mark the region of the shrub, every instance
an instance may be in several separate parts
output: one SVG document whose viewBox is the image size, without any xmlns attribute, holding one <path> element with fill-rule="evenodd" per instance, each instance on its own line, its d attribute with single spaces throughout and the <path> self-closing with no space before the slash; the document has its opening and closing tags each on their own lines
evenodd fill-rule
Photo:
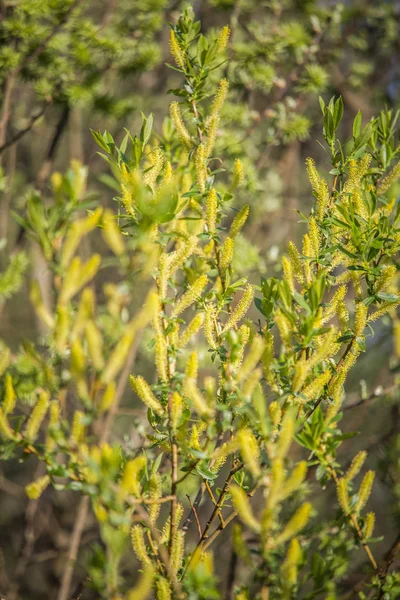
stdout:
<svg viewBox="0 0 400 600">
<path fill-rule="evenodd" d="M 86 170 L 75 162 L 65 175 L 53 174 L 54 201 L 48 206 L 36 192 L 30 196 L 26 214 L 17 218 L 40 247 L 52 275 L 53 309 L 47 309 L 37 284 L 32 285 L 31 300 L 49 331 L 39 345 L 26 344 L 16 357 L 5 347 L 1 348 L 2 394 L 0 425 L 3 458 L 35 456 L 43 467 L 39 477 L 25 488 L 30 499 L 38 499 L 48 486 L 80 493 L 81 499 L 58 598 L 70 598 L 73 570 L 90 506 L 98 523 L 102 544 L 91 548 L 87 579 L 100 598 L 220 599 L 222 586 L 213 567 L 213 547 L 231 525 L 234 550 L 227 593 L 234 598 L 338 598 L 356 549 L 364 553 L 369 565 L 349 597 L 394 599 L 400 594 L 400 574 L 390 570 L 398 545 L 393 546 L 384 563 L 373 555 L 375 514 L 367 509 L 375 472 L 363 469 L 367 452 L 347 450 L 351 463 L 343 467 L 336 451 L 353 436 L 343 432 L 343 400 L 345 383 L 379 317 L 393 315 L 400 300 L 396 286 L 400 212 L 389 190 L 400 173 L 395 136 L 396 115 L 386 109 L 363 127 L 361 113 L 355 117 L 352 138 L 343 145 L 336 136 L 344 112 L 341 98 L 322 104 L 325 143 L 333 164 L 328 181 L 319 174 L 312 159 L 307 159 L 307 172 L 315 200 L 308 217 L 301 215 L 306 230 L 301 251 L 291 241 L 282 260 L 282 277 L 263 278 L 259 286 L 236 274 L 232 267 L 236 240 L 247 220 L 249 205 L 235 211 L 233 200 L 246 175 L 239 159 L 228 174 L 214 150 L 229 82 L 223 78 L 215 88 L 210 75 L 224 58 L 230 30 L 225 26 L 217 35 L 203 36 L 189 8 L 171 30 L 170 48 L 182 81 L 160 135 L 153 133 L 153 115 L 145 116 L 139 136 L 127 132 L 119 145 L 109 133 L 92 132 L 115 179 L 117 214 L 85 196 Z M 112 429 L 128 377 L 133 391 L 147 410 L 147 422 L 138 414 L 134 439 L 112 440 Z M 82 259 L 79 249 L 98 229 L 113 256 L 90 255 Z M 203 524 L 199 520 L 199 505 L 207 497 L 212 507 Z M 336 489 L 336 505 L 333 509 L 313 480 L 324 490 Z M 100 290 L 95 279 L 102 268 L 109 276 Z M 236 577 L 236 560 L 248 565 L 247 572 Z M 254 302 L 262 317 L 252 316 Z M 131 545 L 138 561 L 128 552 Z"/>
</svg>

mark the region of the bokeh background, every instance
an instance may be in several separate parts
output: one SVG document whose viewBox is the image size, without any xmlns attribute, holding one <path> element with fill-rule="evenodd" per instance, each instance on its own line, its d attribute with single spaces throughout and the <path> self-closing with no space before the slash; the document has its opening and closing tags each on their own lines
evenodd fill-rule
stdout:
<svg viewBox="0 0 400 600">
<path fill-rule="evenodd" d="M 29 282 L 36 278 L 48 303 L 52 302 L 45 262 L 14 215 L 23 213 L 27 197 L 34 188 L 50 200 L 52 192 L 51 177 L 54 172 L 82 173 L 86 166 L 88 175 L 85 197 L 113 207 L 116 193 L 105 162 L 99 156 L 89 129 L 109 131 L 121 140 L 124 127 L 135 133 L 140 127 L 142 113 L 154 112 L 155 130 L 162 131 L 172 96 L 167 93 L 180 85 L 179 75 L 165 65 L 170 61 L 168 22 L 177 20 L 184 2 L 164 0 L 0 0 L 0 272 L 4 271 L 15 253 L 23 249 L 29 261 L 28 274 L 19 292 L 10 299 L 0 296 L 0 338 L 16 353 L 27 340 L 39 342 L 44 332 L 29 303 Z M 342 95 L 346 109 L 341 129 L 342 140 L 351 135 L 351 123 L 360 109 L 365 123 L 385 105 L 395 113 L 400 106 L 400 2 L 286 0 L 203 0 L 191 3 L 205 32 L 231 26 L 229 57 L 212 75 L 216 82 L 224 75 L 230 80 L 230 91 L 218 134 L 217 151 L 228 168 L 238 156 L 244 164 L 246 179 L 236 204 L 251 204 L 250 219 L 237 245 L 235 261 L 238 272 L 251 272 L 254 283 L 278 272 L 278 260 L 289 238 L 298 241 L 303 233 L 300 213 L 308 214 L 312 198 L 304 167 L 305 158 L 312 155 L 325 176 L 329 170 L 328 157 L 317 141 L 322 140 L 322 122 L 318 99 Z M 57 597 L 57 588 L 76 513 L 75 493 L 46 492 L 39 502 L 27 500 L 24 489 L 36 467 L 34 458 L 22 463 L 11 461 L 0 464 L 0 591 L 10 600 L 20 597 L 32 600 Z M 377 535 L 385 535 L 386 541 L 378 543 L 378 554 L 386 552 L 400 528 L 400 421 L 396 380 L 400 351 L 400 328 L 387 318 L 368 340 L 369 350 L 352 374 L 346 402 L 346 430 L 363 429 L 363 435 L 353 440 L 351 456 L 341 455 L 345 465 L 359 448 L 368 448 L 370 464 L 378 473 L 370 508 L 378 513 Z M 127 445 L 135 438 L 135 403 L 128 391 L 113 434 Z M 79 587 L 85 572 L 85 547 L 99 539 L 95 522 L 87 521 L 76 577 L 76 597 L 96 598 Z M 144 346 L 138 358 L 141 370 L 145 373 L 152 369 Z M 30 380 L 32 364 L 21 359 L 19 366 L 21 377 Z M 358 580 L 360 565 L 355 564 L 349 587 Z M 219 556 L 229 552 L 222 535 Z M 223 559 L 219 568 L 223 575 L 227 561 Z"/>
</svg>

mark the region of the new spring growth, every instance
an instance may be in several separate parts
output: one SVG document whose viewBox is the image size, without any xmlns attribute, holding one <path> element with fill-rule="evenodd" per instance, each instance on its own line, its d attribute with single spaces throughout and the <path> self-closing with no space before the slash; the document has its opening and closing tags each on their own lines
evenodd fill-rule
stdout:
<svg viewBox="0 0 400 600">
<path fill-rule="evenodd" d="M 218 37 L 217 44 L 218 52 L 223 52 L 225 49 L 228 43 L 230 35 L 230 29 L 228 26 L 224 26 L 221 30 L 219 35 Z"/>
<path fill-rule="evenodd" d="M 130 589 L 127 594 L 126 600 L 147 600 L 151 592 L 153 585 L 155 574 L 154 570 L 152 566 L 145 566 L 141 575 L 139 581 L 135 587 Z M 156 600 L 169 600 L 168 597 L 163 598 L 160 594 Z"/>
<path fill-rule="evenodd" d="M 313 258 L 318 258 L 320 251 L 321 240 L 321 236 L 319 228 L 316 219 L 313 217 L 309 217 L 309 236 L 311 244 L 311 250 L 312 254 L 311 254 Z"/>
<path fill-rule="evenodd" d="M 269 405 L 268 409 L 271 420 L 274 427 L 276 427 L 280 424 L 282 416 L 282 410 L 278 402 L 274 401 Z"/>
<path fill-rule="evenodd" d="M 40 287 L 38 281 L 33 281 L 31 285 L 30 294 L 30 300 L 34 307 L 38 315 L 46 325 L 50 328 L 54 327 L 54 321 L 53 317 L 49 312 L 47 308 L 44 303 Z"/>
<path fill-rule="evenodd" d="M 115 397 L 116 390 L 116 386 L 115 381 L 112 381 L 107 384 L 100 401 L 98 409 L 100 414 L 101 414 L 109 410 L 113 404 Z"/>
<path fill-rule="evenodd" d="M 176 36 L 174 30 L 170 30 L 170 50 L 173 57 L 178 68 L 182 69 L 184 72 L 185 68 L 186 58 L 185 54 L 181 48 L 178 41 Z"/>
<path fill-rule="evenodd" d="M 99 254 L 94 254 L 86 263 L 82 263 L 79 257 L 75 257 L 71 262 L 65 274 L 61 291 L 59 298 L 59 304 L 67 304 L 77 292 L 96 275 L 100 266 L 101 258 Z"/>
<path fill-rule="evenodd" d="M 332 376 L 331 372 L 328 368 L 326 371 L 322 373 L 314 379 L 303 389 L 302 394 L 307 401 L 317 400 L 320 396 L 323 391 L 326 384 L 328 383 Z"/>
<path fill-rule="evenodd" d="M 248 498 L 245 491 L 239 486 L 234 485 L 230 487 L 230 491 L 235 509 L 240 519 L 251 529 L 256 532 L 260 532 L 260 525 L 258 521 L 254 515 Z"/>
<path fill-rule="evenodd" d="M 243 185 L 244 181 L 244 173 L 243 166 L 239 158 L 235 160 L 234 168 L 232 174 L 232 180 L 230 188 L 231 193 L 232 192 Z"/>
<path fill-rule="evenodd" d="M 231 237 L 227 237 L 224 242 L 221 248 L 220 255 L 220 268 L 223 273 L 231 265 L 234 255 L 234 242 Z"/>
<path fill-rule="evenodd" d="M 320 176 L 316 168 L 314 160 L 310 158 L 306 158 L 306 165 L 308 177 L 314 193 L 317 199 L 317 217 L 320 222 L 323 218 L 326 210 L 329 203 L 330 196 L 327 182 L 322 178 Z"/>
<path fill-rule="evenodd" d="M 136 497 L 140 497 L 142 486 L 141 488 L 140 477 L 142 472 L 146 466 L 147 461 L 146 456 L 142 455 L 128 461 L 125 465 L 120 485 L 120 489 L 123 496 L 132 495 Z"/>
<path fill-rule="evenodd" d="M 84 412 L 77 410 L 74 414 L 72 424 L 72 428 L 70 438 L 70 443 L 76 447 L 84 441 L 85 437 L 85 427 L 84 423 L 85 417 Z"/>
<path fill-rule="evenodd" d="M 197 183 L 201 192 L 205 192 L 207 177 L 206 149 L 204 144 L 199 144 L 195 153 L 195 166 Z"/>
<path fill-rule="evenodd" d="M 147 383 L 142 376 L 136 376 L 130 375 L 130 382 L 133 389 L 137 394 L 144 404 L 154 412 L 160 416 L 164 415 L 164 410 L 160 403 L 152 392 L 150 387 Z"/>
<path fill-rule="evenodd" d="M 383 292 L 387 290 L 391 283 L 397 272 L 397 269 L 395 265 L 391 265 L 383 267 L 382 271 L 375 284 L 375 293 Z"/>
<path fill-rule="evenodd" d="M 171 317 L 175 318 L 183 312 L 199 299 L 201 295 L 203 290 L 206 286 L 208 282 L 207 275 L 204 274 L 199 276 L 192 285 L 190 285 L 185 293 L 181 297 L 175 305 L 171 313 Z"/>
<path fill-rule="evenodd" d="M 176 391 L 174 391 L 171 396 L 169 403 L 169 414 L 171 427 L 174 433 L 177 429 L 182 415 L 183 407 L 183 401 L 181 395 Z"/>
<path fill-rule="evenodd" d="M 366 517 L 363 530 L 364 539 L 368 540 L 372 537 L 375 525 L 375 513 L 373 512 L 369 512 L 366 516 Z"/>
<path fill-rule="evenodd" d="M 234 238 L 241 231 L 247 220 L 249 213 L 249 205 L 244 205 L 237 214 L 234 219 L 230 228 L 229 237 Z"/>
<path fill-rule="evenodd" d="M 156 585 L 157 593 L 157 600 L 171 600 L 171 597 L 172 598 L 170 585 L 167 579 L 163 578 L 159 578 L 157 581 Z M 133 597 L 132 600 L 136 600 Z"/>
<path fill-rule="evenodd" d="M 355 510 L 357 514 L 359 513 L 366 504 L 370 496 L 375 476 L 375 473 L 371 470 L 366 473 L 363 479 L 359 489 L 358 495 L 358 499 L 355 506 Z"/>
<path fill-rule="evenodd" d="M 360 451 L 353 459 L 349 468 L 344 477 L 347 481 L 351 481 L 357 476 L 361 469 L 367 457 L 366 451 Z"/>
<path fill-rule="evenodd" d="M 35 500 L 39 498 L 50 483 L 50 479 L 49 475 L 46 475 L 27 485 L 25 488 L 28 498 L 32 500 Z"/>
<path fill-rule="evenodd" d="M 184 554 L 184 532 L 177 530 L 174 535 L 172 540 L 171 557 L 171 566 L 176 574 L 179 570 L 181 568 Z"/>
<path fill-rule="evenodd" d="M 93 321 L 87 321 L 85 327 L 85 331 L 88 348 L 88 353 L 92 361 L 93 365 L 97 371 L 101 371 L 104 367 L 104 361 L 102 349 L 103 349 L 103 338 L 100 332 Z"/>
<path fill-rule="evenodd" d="M 61 265 L 64 269 L 69 264 L 83 237 L 92 230 L 99 224 L 103 210 L 103 208 L 99 207 L 90 215 L 87 218 L 74 221 L 71 225 L 62 249 L 61 258 Z"/>
<path fill-rule="evenodd" d="M 275 458 L 284 458 L 288 451 L 292 441 L 294 434 L 295 428 L 294 411 L 287 410 L 284 415 L 278 440 L 276 447 Z"/>
<path fill-rule="evenodd" d="M 337 495 L 339 503 L 345 515 L 349 515 L 351 511 L 350 506 L 350 501 L 348 491 L 348 486 L 347 479 L 341 478 L 337 484 Z"/>
<path fill-rule="evenodd" d="M 216 225 L 217 221 L 218 201 L 217 193 L 215 189 L 216 188 L 212 188 L 207 196 L 206 203 L 206 221 L 209 233 L 211 234 L 215 233 Z"/>
<path fill-rule="evenodd" d="M 289 496 L 300 488 L 304 481 L 307 473 L 307 461 L 300 461 L 294 468 L 291 473 L 289 477 L 284 482 L 279 493 L 279 500 L 281 501 Z"/>
<path fill-rule="evenodd" d="M 353 331 L 356 338 L 362 336 L 365 327 L 367 322 L 368 308 L 363 302 L 357 302 L 356 307 L 354 325 Z"/>
<path fill-rule="evenodd" d="M 384 177 L 378 182 L 376 190 L 378 194 L 384 194 L 400 176 L 400 161 L 398 161 L 391 171 Z"/>
<path fill-rule="evenodd" d="M 175 101 L 170 104 L 170 115 L 173 122 L 178 135 L 183 144 L 190 148 L 192 144 L 191 136 L 187 130 L 183 120 L 179 104 L 179 103 Z"/>
<path fill-rule="evenodd" d="M 111 211 L 107 210 L 104 214 L 102 221 L 103 223 L 102 234 L 105 241 L 109 248 L 118 256 L 123 256 L 126 252 L 125 243 L 124 245 L 123 237 L 119 228 L 115 221 L 114 215 Z"/>
<path fill-rule="evenodd" d="M 281 534 L 277 537 L 276 541 L 276 545 L 284 543 L 290 539 L 298 534 L 307 525 L 310 515 L 312 507 L 310 503 L 304 503 L 295 513 L 289 521 L 283 530 Z"/>
<path fill-rule="evenodd" d="M 46 450 L 48 452 L 52 452 L 56 446 L 56 442 L 54 434 L 56 430 L 60 429 L 60 406 L 58 401 L 52 401 L 50 404 L 49 413 L 50 413 L 45 444 Z"/>
<path fill-rule="evenodd" d="M 14 439 L 15 434 L 10 425 L 8 421 L 7 417 L 4 413 L 3 409 L 0 405 L 0 437 L 6 439 L 10 439 L 10 440 Z"/>
<path fill-rule="evenodd" d="M 287 284 L 292 294 L 295 291 L 294 277 L 292 264 L 287 256 L 283 256 L 281 261 L 282 263 L 283 273 L 283 277 Z"/>
<path fill-rule="evenodd" d="M 265 348 L 265 344 L 264 340 L 260 335 L 256 335 L 252 341 L 248 352 L 245 357 L 242 365 L 237 374 L 237 381 L 240 382 L 246 379 L 253 371 L 259 362 L 263 353 Z"/>
<path fill-rule="evenodd" d="M 204 313 L 197 313 L 193 319 L 189 323 L 186 328 L 182 333 L 179 338 L 176 345 L 177 349 L 183 349 L 197 333 L 198 333 L 202 326 L 204 321 Z"/>
<path fill-rule="evenodd" d="M 40 394 L 38 399 L 29 418 L 25 427 L 24 434 L 27 439 L 32 443 L 35 441 L 38 435 L 40 427 L 46 415 L 49 405 L 50 401 L 50 397 L 48 391 L 42 391 Z"/>
<path fill-rule="evenodd" d="M 235 307 L 232 312 L 224 326 L 222 332 L 223 333 L 235 327 L 241 319 L 245 316 L 251 305 L 254 297 L 254 287 L 249 284 L 246 287 L 240 300 Z"/>
<path fill-rule="evenodd" d="M 211 349 L 215 349 L 217 347 L 214 335 L 215 310 L 212 304 L 208 303 L 205 307 L 204 329 L 204 333 L 206 340 L 208 344 Z"/>
<path fill-rule="evenodd" d="M 144 565 L 151 565 L 151 562 L 144 539 L 143 531 L 143 527 L 140 525 L 135 525 L 131 531 L 131 540 L 133 549 L 136 555 L 140 562 Z"/>
<path fill-rule="evenodd" d="M 260 453 L 259 446 L 256 439 L 250 429 L 245 428 L 238 431 L 237 438 L 241 455 L 244 463 L 254 477 L 257 478 L 260 476 L 261 472 L 259 461 L 259 455 Z"/>
<path fill-rule="evenodd" d="M 12 379 L 11 375 L 7 373 L 5 377 L 5 390 L 2 407 L 3 411 L 5 415 L 12 413 L 14 411 L 16 404 L 16 394 L 14 390 Z"/>
<path fill-rule="evenodd" d="M 285 588 L 286 587 L 291 587 L 295 585 L 297 581 L 297 576 L 298 566 L 302 558 L 302 554 L 300 544 L 297 538 L 293 538 L 290 543 L 286 557 L 284 562 L 281 568 L 281 573 Z"/>
</svg>

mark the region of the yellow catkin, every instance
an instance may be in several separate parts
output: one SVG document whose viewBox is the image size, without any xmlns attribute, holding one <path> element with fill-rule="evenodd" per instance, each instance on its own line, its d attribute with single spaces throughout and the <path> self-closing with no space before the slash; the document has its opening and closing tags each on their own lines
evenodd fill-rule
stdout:
<svg viewBox="0 0 400 600">
<path fill-rule="evenodd" d="M 184 348 L 197 333 L 198 333 L 202 326 L 204 321 L 204 313 L 197 313 L 193 319 L 189 323 L 177 341 L 176 348 L 180 349 Z"/>
<path fill-rule="evenodd" d="M 238 371 L 241 366 L 243 362 L 245 348 L 249 340 L 251 331 L 250 327 L 246 324 L 242 324 L 240 327 L 238 332 L 241 346 L 237 353 L 236 358 L 234 362 L 232 362 L 232 367 L 234 371 Z"/>
<path fill-rule="evenodd" d="M 234 255 L 234 242 L 231 237 L 227 237 L 223 244 L 221 248 L 220 255 L 220 265 L 221 271 L 225 271 L 231 265 Z"/>
<path fill-rule="evenodd" d="M 242 393 L 244 397 L 248 400 L 252 399 L 253 394 L 257 388 L 262 377 L 263 373 L 261 368 L 255 368 L 249 375 L 246 379 L 242 388 Z"/>
<path fill-rule="evenodd" d="M 249 284 L 246 287 L 240 300 L 235 307 L 232 312 L 223 328 L 223 332 L 225 332 L 232 328 L 236 326 L 239 321 L 245 316 L 251 305 L 254 297 L 254 287 Z"/>
<path fill-rule="evenodd" d="M 185 539 L 183 531 L 177 531 L 173 537 L 172 543 L 171 554 L 171 566 L 176 574 L 179 570 L 181 568 L 184 554 L 184 541 Z"/>
<path fill-rule="evenodd" d="M 303 237 L 302 253 L 305 259 L 303 262 L 304 273 L 307 284 L 311 284 L 311 269 L 310 260 L 312 257 L 312 249 L 310 237 L 307 233 Z"/>
<path fill-rule="evenodd" d="M 137 557 L 143 565 L 150 565 L 151 562 L 144 539 L 143 531 L 143 527 L 140 525 L 135 525 L 131 531 L 131 536 L 132 546 L 135 553 Z"/>
<path fill-rule="evenodd" d="M 209 193 L 208 193 L 206 201 L 206 220 L 208 231 L 212 234 L 215 232 L 217 219 L 218 203 L 217 191 L 213 187 Z"/>
<path fill-rule="evenodd" d="M 56 446 L 56 443 L 51 434 L 53 429 L 59 428 L 60 424 L 60 404 L 56 401 L 51 401 L 49 409 L 49 422 L 47 430 L 46 440 L 45 443 L 46 451 L 50 452 L 54 450 Z"/>
<path fill-rule="evenodd" d="M 347 481 L 351 481 L 357 476 L 361 469 L 367 457 L 366 451 L 360 451 L 353 459 L 351 464 L 344 477 Z"/>
<path fill-rule="evenodd" d="M 206 157 L 207 159 L 206 147 L 201 143 L 197 148 L 195 155 L 195 166 L 197 183 L 201 192 L 205 191 L 207 176 L 207 168 Z"/>
<path fill-rule="evenodd" d="M 155 339 L 155 363 L 159 380 L 163 383 L 166 383 L 168 380 L 168 354 L 167 343 L 165 337 L 162 332 L 157 332 Z"/>
<path fill-rule="evenodd" d="M 127 594 L 126 600 L 148 600 L 148 599 L 152 592 L 155 573 L 153 567 L 150 565 L 146 565 L 142 573 L 138 582 L 135 587 L 130 589 Z M 156 600 L 163 600 L 165 599 L 160 597 Z M 118 600 L 117 595 L 114 599 Z M 167 600 L 169 600 L 167 596 Z"/>
<path fill-rule="evenodd" d="M 290 347 L 291 339 L 291 330 L 292 332 L 291 324 L 288 319 L 286 315 L 278 308 L 275 313 L 275 322 L 277 327 L 279 331 L 280 336 L 285 346 Z"/>
<path fill-rule="evenodd" d="M 259 362 L 264 351 L 265 347 L 265 343 L 264 339 L 260 335 L 256 335 L 253 340 L 250 347 L 248 352 L 244 360 L 242 365 L 237 374 L 237 381 L 240 382 L 246 379 L 252 372 Z"/>
<path fill-rule="evenodd" d="M 395 265 L 385 266 L 376 282 L 375 287 L 375 293 L 383 292 L 387 290 L 391 283 L 397 272 L 397 269 Z"/>
<path fill-rule="evenodd" d="M 298 534 L 307 524 L 309 519 L 312 507 L 310 503 L 304 503 L 295 513 L 289 521 L 281 533 L 276 540 L 276 545 L 282 544 Z"/>
<path fill-rule="evenodd" d="M 367 503 L 371 493 L 375 475 L 374 471 L 370 470 L 366 474 L 363 479 L 359 489 L 357 502 L 355 506 L 355 510 L 358 514 Z"/>
<path fill-rule="evenodd" d="M 324 324 L 333 318 L 337 312 L 339 306 L 343 301 L 346 296 L 347 292 L 347 287 L 344 285 L 340 285 L 332 297 L 327 307 L 325 307 L 323 313 L 321 323 Z"/>
<path fill-rule="evenodd" d="M 157 600 L 171 600 L 172 596 L 170 584 L 167 579 L 163 578 L 159 578 L 157 581 L 156 585 L 157 595 Z"/>
<path fill-rule="evenodd" d="M 255 517 L 251 508 L 250 503 L 245 491 L 238 486 L 234 485 L 235 486 L 231 486 L 230 491 L 235 509 L 243 523 L 247 525 L 251 529 L 256 532 L 260 532 L 260 525 L 258 521 Z"/>
<path fill-rule="evenodd" d="M 171 398 L 170 403 L 170 407 L 169 411 L 170 419 L 171 426 L 173 431 L 176 431 L 180 421 L 182 415 L 183 407 L 183 401 L 181 395 L 176 391 L 174 391 Z"/>
<path fill-rule="evenodd" d="M 217 40 L 217 44 L 218 52 L 220 52 L 224 51 L 228 43 L 230 35 L 230 29 L 227 25 L 222 28 L 220 32 Z"/>
<path fill-rule="evenodd" d="M 260 476 L 261 472 L 259 461 L 260 450 L 256 439 L 250 430 L 245 428 L 239 431 L 237 435 L 240 451 L 243 461 L 250 472 L 256 478 Z"/>
<path fill-rule="evenodd" d="M 373 512 L 369 512 L 366 516 L 365 522 L 363 530 L 364 538 L 367 540 L 372 537 L 375 525 L 375 513 Z"/>
<path fill-rule="evenodd" d="M 42 294 L 41 289 L 39 284 L 36 280 L 31 283 L 30 293 L 29 297 L 31 302 L 34 307 L 37 314 L 42 320 L 49 328 L 53 328 L 54 324 L 54 319 L 48 310 L 44 303 Z"/>
<path fill-rule="evenodd" d="M 209 303 L 205 305 L 204 322 L 204 334 L 207 342 L 210 348 L 215 349 L 216 347 L 216 342 L 214 336 L 214 327 L 215 313 L 213 305 Z"/>
<path fill-rule="evenodd" d="M 368 316 L 367 322 L 373 322 L 379 319 L 386 314 L 390 314 L 395 311 L 395 310 L 400 303 L 400 297 L 399 300 L 388 302 L 386 302 L 380 305 L 380 308 Z"/>
<path fill-rule="evenodd" d="M 318 399 L 325 386 L 331 378 L 331 374 L 330 370 L 326 370 L 326 371 L 322 373 L 313 380 L 310 384 L 306 386 L 302 392 L 302 395 L 305 397 L 306 401 L 310 401 Z"/>
<path fill-rule="evenodd" d="M 50 397 L 48 391 L 42 391 L 40 394 L 38 399 L 28 420 L 24 432 L 25 436 L 30 442 L 34 442 L 38 435 L 40 427 L 46 415 L 49 405 L 50 401 Z"/>
<path fill-rule="evenodd" d="M 180 107 L 178 102 L 175 101 L 170 104 L 170 115 L 173 122 L 179 138 L 183 143 L 185 145 L 189 148 L 191 147 L 192 143 L 191 137 L 184 123 L 181 112 Z"/>
<path fill-rule="evenodd" d="M 171 317 L 175 318 L 183 312 L 199 299 L 204 289 L 207 285 L 208 281 L 207 275 L 203 274 L 205 275 L 200 275 L 181 297 L 176 303 L 171 313 Z"/>
<path fill-rule="evenodd" d="M 72 424 L 70 439 L 70 443 L 77 446 L 83 442 L 85 437 L 85 429 L 84 420 L 85 416 L 82 411 L 77 410 L 74 414 Z"/>
<path fill-rule="evenodd" d="M 198 375 L 198 357 L 196 352 L 192 352 L 189 356 L 189 357 L 186 364 L 185 373 L 185 380 L 190 379 L 196 380 Z"/>
<path fill-rule="evenodd" d="M 149 480 L 149 485 L 150 497 L 152 500 L 156 500 L 160 498 L 162 494 L 162 481 L 161 476 L 157 473 L 151 473 Z M 161 507 L 159 503 L 154 503 L 149 505 L 149 519 L 152 524 L 156 523 L 160 512 Z"/>
<path fill-rule="evenodd" d="M 274 401 L 269 405 L 268 410 L 269 414 L 272 422 L 275 427 L 280 424 L 282 416 L 282 410 L 278 402 Z"/>
<path fill-rule="evenodd" d="M 161 148 L 156 146 L 147 156 L 148 164 L 146 165 L 147 169 L 143 176 L 143 183 L 151 188 L 154 194 L 156 190 L 156 183 L 157 179 L 161 173 L 163 168 L 165 156 Z"/>
<path fill-rule="evenodd" d="M 85 325 L 85 329 L 86 339 L 88 347 L 88 352 L 94 366 L 97 371 L 101 371 L 104 367 L 104 360 L 102 351 L 103 345 L 103 340 L 102 336 L 100 332 L 93 321 L 88 321 Z"/>
<path fill-rule="evenodd" d="M 140 478 L 141 472 L 145 469 L 147 461 L 145 456 L 141 455 L 129 461 L 125 464 L 120 484 L 120 488 L 122 495 L 126 495 L 133 494 L 136 498 L 140 496 L 142 488 L 140 482 Z"/>
<path fill-rule="evenodd" d="M 349 515 L 351 511 L 350 507 L 350 503 L 348 491 L 348 485 L 346 479 L 343 478 L 338 481 L 337 486 L 337 495 L 339 503 L 345 515 Z"/>
<path fill-rule="evenodd" d="M 13 412 L 15 408 L 16 404 L 16 394 L 13 385 L 12 378 L 10 374 L 6 374 L 5 379 L 5 392 L 2 407 L 4 414 L 9 414 Z"/>
<path fill-rule="evenodd" d="M 384 177 L 379 181 L 376 189 L 378 194 L 384 194 L 391 186 L 400 176 L 400 161 L 398 161 L 391 171 Z"/>
<path fill-rule="evenodd" d="M 368 308 L 364 303 L 358 302 L 356 306 L 354 325 L 353 329 L 355 337 L 359 337 L 362 336 L 365 327 L 367 322 Z"/>
<path fill-rule="evenodd" d="M 393 347 L 396 358 L 400 358 L 400 320 L 398 319 L 394 319 L 393 322 Z"/>
<path fill-rule="evenodd" d="M 316 220 L 314 217 L 310 217 L 309 222 L 309 236 L 311 244 L 312 258 L 318 258 L 320 250 L 321 239 L 320 234 L 319 228 Z"/>
<path fill-rule="evenodd" d="M 307 461 L 300 461 L 294 468 L 289 476 L 284 483 L 279 493 L 279 500 L 281 501 L 286 498 L 294 492 L 298 490 L 304 481 L 306 476 L 307 470 Z"/>
<path fill-rule="evenodd" d="M 290 291 L 293 293 L 295 290 L 294 276 L 293 271 L 292 264 L 288 258 L 288 257 L 284 256 L 282 257 L 283 277 L 284 281 L 288 284 Z"/>
<path fill-rule="evenodd" d="M 289 242 L 288 247 L 288 258 L 291 264 L 293 274 L 296 280 L 301 284 L 303 284 L 304 280 L 302 267 L 302 263 L 301 259 L 300 254 L 296 246 L 293 242 Z"/>
<path fill-rule="evenodd" d="M 27 485 L 25 489 L 29 499 L 35 500 L 39 498 L 50 483 L 50 479 L 49 475 L 46 475 Z"/>
<path fill-rule="evenodd" d="M 200 416 L 204 418 L 213 416 L 214 412 L 212 408 L 208 404 L 206 400 L 201 393 L 193 379 L 188 379 L 185 383 L 185 394 L 189 400 Z"/>
<path fill-rule="evenodd" d="M 240 233 L 247 220 L 249 213 L 249 205 L 244 205 L 237 214 L 234 219 L 230 228 L 229 233 L 229 237 L 233 238 Z"/>
<path fill-rule="evenodd" d="M 111 250 L 118 256 L 125 254 L 126 250 L 122 235 L 120 230 L 115 220 L 114 214 L 108 210 L 104 212 L 103 221 L 103 226 L 102 231 L 103 237 L 106 243 Z"/>
<path fill-rule="evenodd" d="M 165 524 L 162 529 L 161 537 L 160 542 L 164 544 L 169 540 L 170 534 L 170 518 L 169 516 Z M 176 524 L 176 527 L 178 527 L 181 521 L 184 512 L 184 508 L 182 504 L 178 503 L 177 502 L 176 511 L 176 516 L 175 520 Z"/>
<path fill-rule="evenodd" d="M 208 119 L 206 127 L 207 137 L 205 148 L 205 153 L 206 157 L 210 157 L 213 151 L 217 137 L 218 129 L 220 121 L 220 118 L 218 114 L 214 114 Z"/>
<path fill-rule="evenodd" d="M 236 159 L 234 164 L 234 168 L 232 174 L 232 180 L 230 188 L 231 193 L 232 192 L 243 185 L 244 181 L 244 171 L 243 166 L 240 160 L 241 159 Z"/>
<path fill-rule="evenodd" d="M 170 50 L 176 64 L 180 69 L 185 70 L 185 64 L 186 62 L 185 58 L 185 54 L 181 48 L 177 39 L 174 31 L 172 29 L 170 32 Z"/>
<path fill-rule="evenodd" d="M 115 399 L 116 389 L 116 385 L 115 381 L 112 381 L 107 384 L 99 404 L 99 412 L 100 414 L 107 411 L 111 408 L 113 404 Z"/>
<path fill-rule="evenodd" d="M 142 376 L 136 376 L 130 375 L 130 382 L 133 389 L 137 394 L 145 405 L 158 415 L 162 416 L 165 412 L 163 408 L 151 390 L 150 386 L 147 383 Z"/>
<path fill-rule="evenodd" d="M 195 253 L 198 242 L 198 240 L 194 235 L 187 240 L 184 241 L 175 252 L 170 253 L 168 256 L 168 277 L 172 276 L 179 269 L 180 269 L 188 258 Z"/>
<path fill-rule="evenodd" d="M 292 442 L 295 430 L 294 413 L 290 411 L 286 411 L 282 420 L 282 424 L 281 428 L 280 433 L 276 447 L 276 452 L 275 454 L 276 458 L 284 458 L 286 455 Z"/>
<path fill-rule="evenodd" d="M 1 406 L 0 407 L 0 437 L 6 439 L 10 439 L 10 440 L 14 439 L 15 434 L 11 427 L 5 414 Z"/>
<path fill-rule="evenodd" d="M 293 538 L 290 543 L 286 557 L 281 569 L 282 578 L 284 582 L 284 587 L 291 587 L 296 584 L 297 580 L 297 574 L 298 566 L 300 562 L 302 555 L 300 544 L 297 538 Z"/>
</svg>

